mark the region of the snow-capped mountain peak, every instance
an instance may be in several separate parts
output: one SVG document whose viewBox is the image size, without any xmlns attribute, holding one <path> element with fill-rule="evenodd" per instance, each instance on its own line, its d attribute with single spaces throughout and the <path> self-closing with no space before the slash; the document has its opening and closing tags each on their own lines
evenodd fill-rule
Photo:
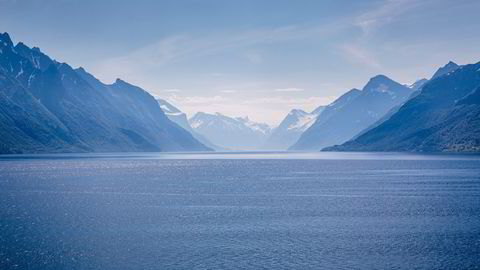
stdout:
<svg viewBox="0 0 480 270">
<path fill-rule="evenodd" d="M 325 106 L 320 106 L 310 113 L 304 111 L 300 109 L 292 109 L 284 120 L 278 127 L 285 127 L 289 130 L 301 131 L 302 132 L 309 128 L 314 122 L 317 117 L 325 108 Z"/>
<path fill-rule="evenodd" d="M 271 128 L 268 124 L 254 122 L 247 117 L 230 117 L 217 112 L 213 114 L 198 112 L 189 120 L 190 126 L 197 132 L 203 135 L 216 144 L 223 147 L 233 149 L 255 149 L 262 145 L 267 136 L 271 133 Z"/>
<path fill-rule="evenodd" d="M 373 93 L 385 93 L 389 95 L 392 99 L 396 98 L 398 94 L 402 94 L 399 92 L 405 90 L 406 87 L 396 82 L 384 75 L 378 75 L 373 77 L 372 77 L 365 86 L 364 85 L 363 91 Z"/>
<path fill-rule="evenodd" d="M 307 113 L 302 115 L 297 115 L 297 117 L 296 121 L 291 124 L 286 128 L 289 130 L 299 130 L 304 131 L 310 127 L 313 123 L 317 116 L 317 115 Z"/>
<path fill-rule="evenodd" d="M 325 106 L 321 106 L 309 113 L 303 110 L 299 109 L 292 109 L 283 120 L 278 127 L 273 130 L 271 135 L 268 139 L 265 145 L 266 149 L 271 149 L 282 150 L 286 149 L 298 140 L 301 134 L 306 130 L 314 123 L 316 119 L 326 107 Z"/>
<path fill-rule="evenodd" d="M 191 125 L 188 120 L 186 114 L 176 107 L 170 103 L 162 99 L 157 99 L 158 104 L 167 117 L 181 127 L 191 133 L 193 137 L 205 145 L 213 149 L 218 150 L 225 150 L 225 149 L 216 145 L 211 142 L 206 138 L 200 134 L 197 133 Z M 199 122 L 195 125 L 200 125 L 203 123 Z"/>
</svg>

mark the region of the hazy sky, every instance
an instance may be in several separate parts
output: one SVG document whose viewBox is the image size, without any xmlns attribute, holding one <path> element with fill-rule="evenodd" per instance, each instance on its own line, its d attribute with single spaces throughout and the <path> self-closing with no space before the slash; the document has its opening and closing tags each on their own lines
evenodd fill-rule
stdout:
<svg viewBox="0 0 480 270">
<path fill-rule="evenodd" d="M 480 0 L 375 1 L 265 0 L 132 1 L 68 0 L 0 0 L 0 31 L 9 33 L 15 42 L 21 41 L 31 46 L 37 46 L 57 61 L 66 62 L 75 67 L 82 66 L 106 83 L 111 83 L 118 77 L 139 86 L 155 95 L 169 100 L 190 115 L 198 111 L 213 112 L 218 111 L 231 116 L 248 116 L 254 120 L 277 124 L 292 107 L 311 110 L 320 105 L 324 105 L 353 87 L 360 88 L 375 74 L 384 74 L 401 83 L 411 83 L 422 77 L 430 77 L 436 68 L 452 60 L 460 64 L 480 62 Z"/>
</svg>

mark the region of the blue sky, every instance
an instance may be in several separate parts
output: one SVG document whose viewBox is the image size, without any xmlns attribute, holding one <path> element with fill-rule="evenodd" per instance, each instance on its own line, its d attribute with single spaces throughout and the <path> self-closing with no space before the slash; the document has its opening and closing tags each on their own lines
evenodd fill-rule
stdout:
<svg viewBox="0 0 480 270">
<path fill-rule="evenodd" d="M 106 83 L 111 83 L 118 77 L 140 86 L 157 96 L 167 99 L 191 115 L 197 111 L 214 112 L 218 111 L 231 116 L 248 116 L 254 120 L 277 124 L 291 108 L 311 110 L 320 105 L 324 105 L 353 87 L 360 88 L 375 74 L 384 74 L 401 83 L 409 84 L 422 77 L 430 77 L 436 68 L 452 60 L 460 64 L 480 62 L 480 0 L 444 0 L 320 1 L 247 0 L 149 1 L 31 0 L 0 0 L 0 31 L 9 33 L 15 42 L 22 41 L 28 45 L 40 47 L 43 51 L 59 61 L 68 63 L 75 67 L 82 66 Z"/>
</svg>

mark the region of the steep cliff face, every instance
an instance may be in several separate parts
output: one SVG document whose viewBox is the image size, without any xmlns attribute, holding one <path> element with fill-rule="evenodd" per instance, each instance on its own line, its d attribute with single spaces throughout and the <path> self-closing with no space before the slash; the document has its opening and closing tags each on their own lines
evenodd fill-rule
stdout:
<svg viewBox="0 0 480 270">
<path fill-rule="evenodd" d="M 120 80 L 111 85 L 105 85 L 83 70 L 74 70 L 68 64 L 56 62 L 36 48 L 30 48 L 22 43 L 14 45 L 7 33 L 0 34 L 0 104 L 0 130 L 2 137 L 0 144 L 0 153 L 104 151 L 160 151 L 207 150 L 209 149 L 193 138 L 190 134 L 168 120 L 153 97 L 145 91 Z"/>
</svg>

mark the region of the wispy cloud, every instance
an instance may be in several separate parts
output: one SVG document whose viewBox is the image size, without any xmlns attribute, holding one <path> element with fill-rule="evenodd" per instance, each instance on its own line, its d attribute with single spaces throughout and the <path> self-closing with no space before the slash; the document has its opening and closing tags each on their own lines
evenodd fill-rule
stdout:
<svg viewBox="0 0 480 270">
<path fill-rule="evenodd" d="M 348 60 L 362 64 L 372 68 L 377 68 L 375 69 L 381 68 L 381 64 L 377 61 L 374 55 L 370 53 L 366 50 L 352 44 L 345 44 L 340 46 L 340 49 L 345 53 Z"/>
<path fill-rule="evenodd" d="M 278 88 L 280 89 L 275 89 L 276 92 L 302 92 L 306 90 L 302 88 Z"/>
<path fill-rule="evenodd" d="M 157 68 L 200 57 L 238 48 L 248 48 L 255 45 L 273 43 L 291 40 L 315 37 L 335 32 L 335 30 L 346 25 L 335 22 L 331 24 L 326 24 L 318 26 L 292 25 L 274 28 L 266 28 L 240 32 L 233 32 L 202 34 L 195 34 L 175 35 L 163 38 L 157 41 L 129 52 L 125 54 L 105 60 L 96 64 L 94 68 L 95 73 L 100 74 L 104 79 L 109 80 L 119 77 L 126 77 L 133 74 L 141 74 Z M 248 51 L 242 55 L 253 63 L 261 63 L 263 59 L 262 55 L 257 52 Z"/>
<path fill-rule="evenodd" d="M 379 28 L 383 26 L 393 22 L 401 18 L 401 15 L 417 7 L 428 4 L 432 2 L 431 0 L 424 0 L 420 1 L 414 0 L 385 0 L 375 8 L 361 14 L 354 19 L 354 25 L 360 28 L 365 35 L 369 35 L 370 34 Z"/>
<path fill-rule="evenodd" d="M 292 40 L 328 38 L 330 34 L 338 35 L 339 32 L 358 26 L 366 36 L 377 29 L 400 18 L 403 13 L 432 0 L 419 1 L 409 0 L 386 0 L 377 7 L 353 17 L 338 18 L 330 22 L 316 25 L 288 25 L 280 27 L 254 29 L 240 32 L 224 32 L 189 34 L 180 34 L 164 37 L 152 43 L 109 59 L 103 60 L 92 67 L 93 71 L 106 81 L 110 81 L 118 77 L 134 80 L 139 80 L 146 74 L 154 70 L 182 62 L 186 62 L 196 58 L 212 55 L 229 50 L 234 54 L 240 54 L 250 62 L 256 64 L 265 62 L 263 55 L 251 49 L 255 45 L 283 42 Z M 362 57 L 360 51 L 346 47 L 346 52 L 359 59 Z M 372 61 L 369 66 L 376 66 L 377 61 Z M 357 43 L 353 39 L 350 43 Z"/>
<path fill-rule="evenodd" d="M 368 67 L 377 69 L 382 68 L 380 61 L 376 58 L 375 54 L 368 49 L 369 45 L 372 41 L 372 35 L 382 28 L 403 18 L 406 13 L 414 9 L 424 5 L 431 4 L 432 0 L 417 1 L 415 0 L 383 0 L 375 7 L 354 17 L 352 22 L 353 26 L 360 28 L 362 35 L 352 40 L 347 44 L 341 44 L 337 46 L 343 51 L 344 55 L 349 61 L 359 63 Z"/>
</svg>

